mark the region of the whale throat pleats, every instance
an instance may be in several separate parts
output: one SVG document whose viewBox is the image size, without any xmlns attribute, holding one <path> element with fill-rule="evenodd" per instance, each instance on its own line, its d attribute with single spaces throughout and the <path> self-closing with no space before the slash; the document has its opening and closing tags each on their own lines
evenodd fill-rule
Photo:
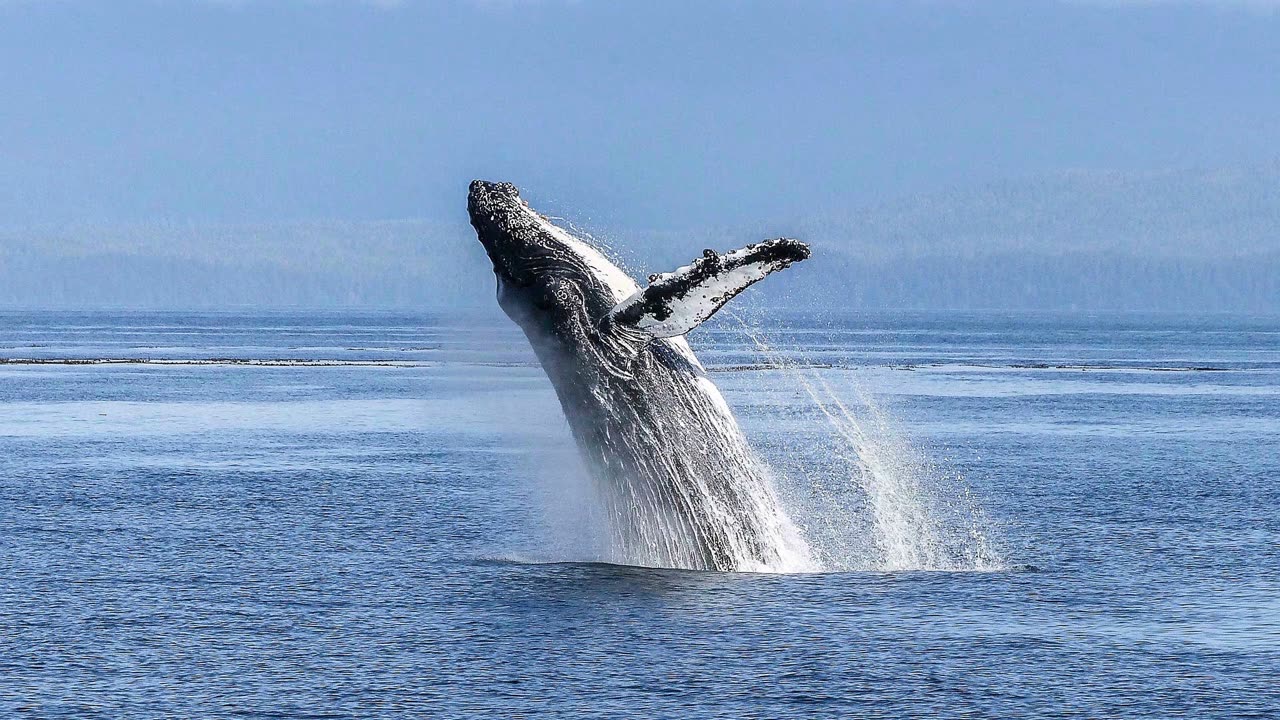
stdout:
<svg viewBox="0 0 1280 720">
<path fill-rule="evenodd" d="M 779 238 L 758 243 L 723 254 L 706 249 L 702 257 L 672 272 L 650 276 L 650 284 L 616 305 L 610 313 L 610 319 L 615 325 L 638 328 L 657 338 L 667 338 L 685 334 L 717 312 L 723 305 L 743 290 L 773 272 L 810 257 L 808 245 L 793 239 Z"/>
</svg>

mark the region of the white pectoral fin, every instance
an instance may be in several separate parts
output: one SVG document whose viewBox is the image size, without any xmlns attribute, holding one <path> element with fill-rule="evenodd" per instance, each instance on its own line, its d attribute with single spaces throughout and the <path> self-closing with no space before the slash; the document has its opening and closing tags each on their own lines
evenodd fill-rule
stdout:
<svg viewBox="0 0 1280 720">
<path fill-rule="evenodd" d="M 640 329 L 655 337 L 666 338 L 685 334 L 707 319 L 738 293 L 767 275 L 809 257 L 810 251 L 807 245 L 794 239 L 779 238 L 758 243 L 720 255 L 707 249 L 703 257 L 670 273 L 652 276 L 648 285 L 617 305 L 610 314 L 613 323 Z"/>
</svg>

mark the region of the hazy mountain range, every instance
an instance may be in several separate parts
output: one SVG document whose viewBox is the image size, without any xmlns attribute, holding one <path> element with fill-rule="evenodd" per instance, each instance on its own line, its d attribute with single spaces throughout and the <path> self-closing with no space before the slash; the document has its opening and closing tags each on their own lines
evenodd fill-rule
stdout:
<svg viewBox="0 0 1280 720">
<path fill-rule="evenodd" d="M 1187 171 L 1145 174 L 1067 173 L 910 197 L 865 208 L 816 208 L 804 218 L 782 218 L 766 227 L 726 224 L 683 231 L 587 228 L 637 276 L 683 264 L 706 247 L 729 249 L 766 236 L 795 235 L 813 243 L 814 259 L 751 291 L 758 303 L 879 308 L 1115 309 L 1280 313 L 1280 163 L 1227 171 Z M 463 217 L 461 192 L 459 217 L 453 221 L 320 222 L 213 226 L 170 222 L 108 226 L 78 225 L 11 228 L 0 232 L 0 306 L 84 308 L 364 307 L 375 308 L 462 306 L 492 308 L 493 281 L 486 258 Z"/>
</svg>

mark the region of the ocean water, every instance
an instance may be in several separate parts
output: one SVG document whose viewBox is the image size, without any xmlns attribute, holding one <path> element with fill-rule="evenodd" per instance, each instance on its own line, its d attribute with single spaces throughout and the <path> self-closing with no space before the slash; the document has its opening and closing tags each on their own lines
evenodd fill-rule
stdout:
<svg viewBox="0 0 1280 720">
<path fill-rule="evenodd" d="M 736 574 L 607 565 L 579 466 L 555 397 L 515 326 L 487 315 L 328 313 L 7 313 L 0 315 L 0 445 L 0 718 L 789 717 L 1280 717 L 1280 318 L 926 313 L 729 314 L 690 336 L 821 561 L 822 573 Z"/>
</svg>

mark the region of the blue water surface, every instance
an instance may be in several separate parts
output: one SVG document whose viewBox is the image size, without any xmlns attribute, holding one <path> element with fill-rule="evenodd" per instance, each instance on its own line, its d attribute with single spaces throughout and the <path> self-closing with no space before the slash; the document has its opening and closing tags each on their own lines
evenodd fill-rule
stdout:
<svg viewBox="0 0 1280 720">
<path fill-rule="evenodd" d="M 843 564 L 825 573 L 758 575 L 627 567 L 594 562 L 580 545 L 573 448 L 555 397 L 518 330 L 504 321 L 427 313 L 9 313 L 0 316 L 0 472 L 0 716 L 41 718 L 746 717 L 1278 717 L 1280 709 L 1280 318 L 948 313 L 760 313 L 759 319 L 724 318 L 689 338 L 762 456 L 777 469 L 786 497 L 806 499 L 795 519 L 811 532 L 849 533 Z M 843 480 L 842 454 L 818 440 L 825 416 L 788 362 L 841 398 L 853 414 L 876 412 L 898 440 L 930 460 L 936 502 L 974 505 L 999 562 L 985 569 L 885 569 L 871 541 L 858 556 L 863 488 Z M 742 330 L 761 328 L 768 352 Z"/>
</svg>

